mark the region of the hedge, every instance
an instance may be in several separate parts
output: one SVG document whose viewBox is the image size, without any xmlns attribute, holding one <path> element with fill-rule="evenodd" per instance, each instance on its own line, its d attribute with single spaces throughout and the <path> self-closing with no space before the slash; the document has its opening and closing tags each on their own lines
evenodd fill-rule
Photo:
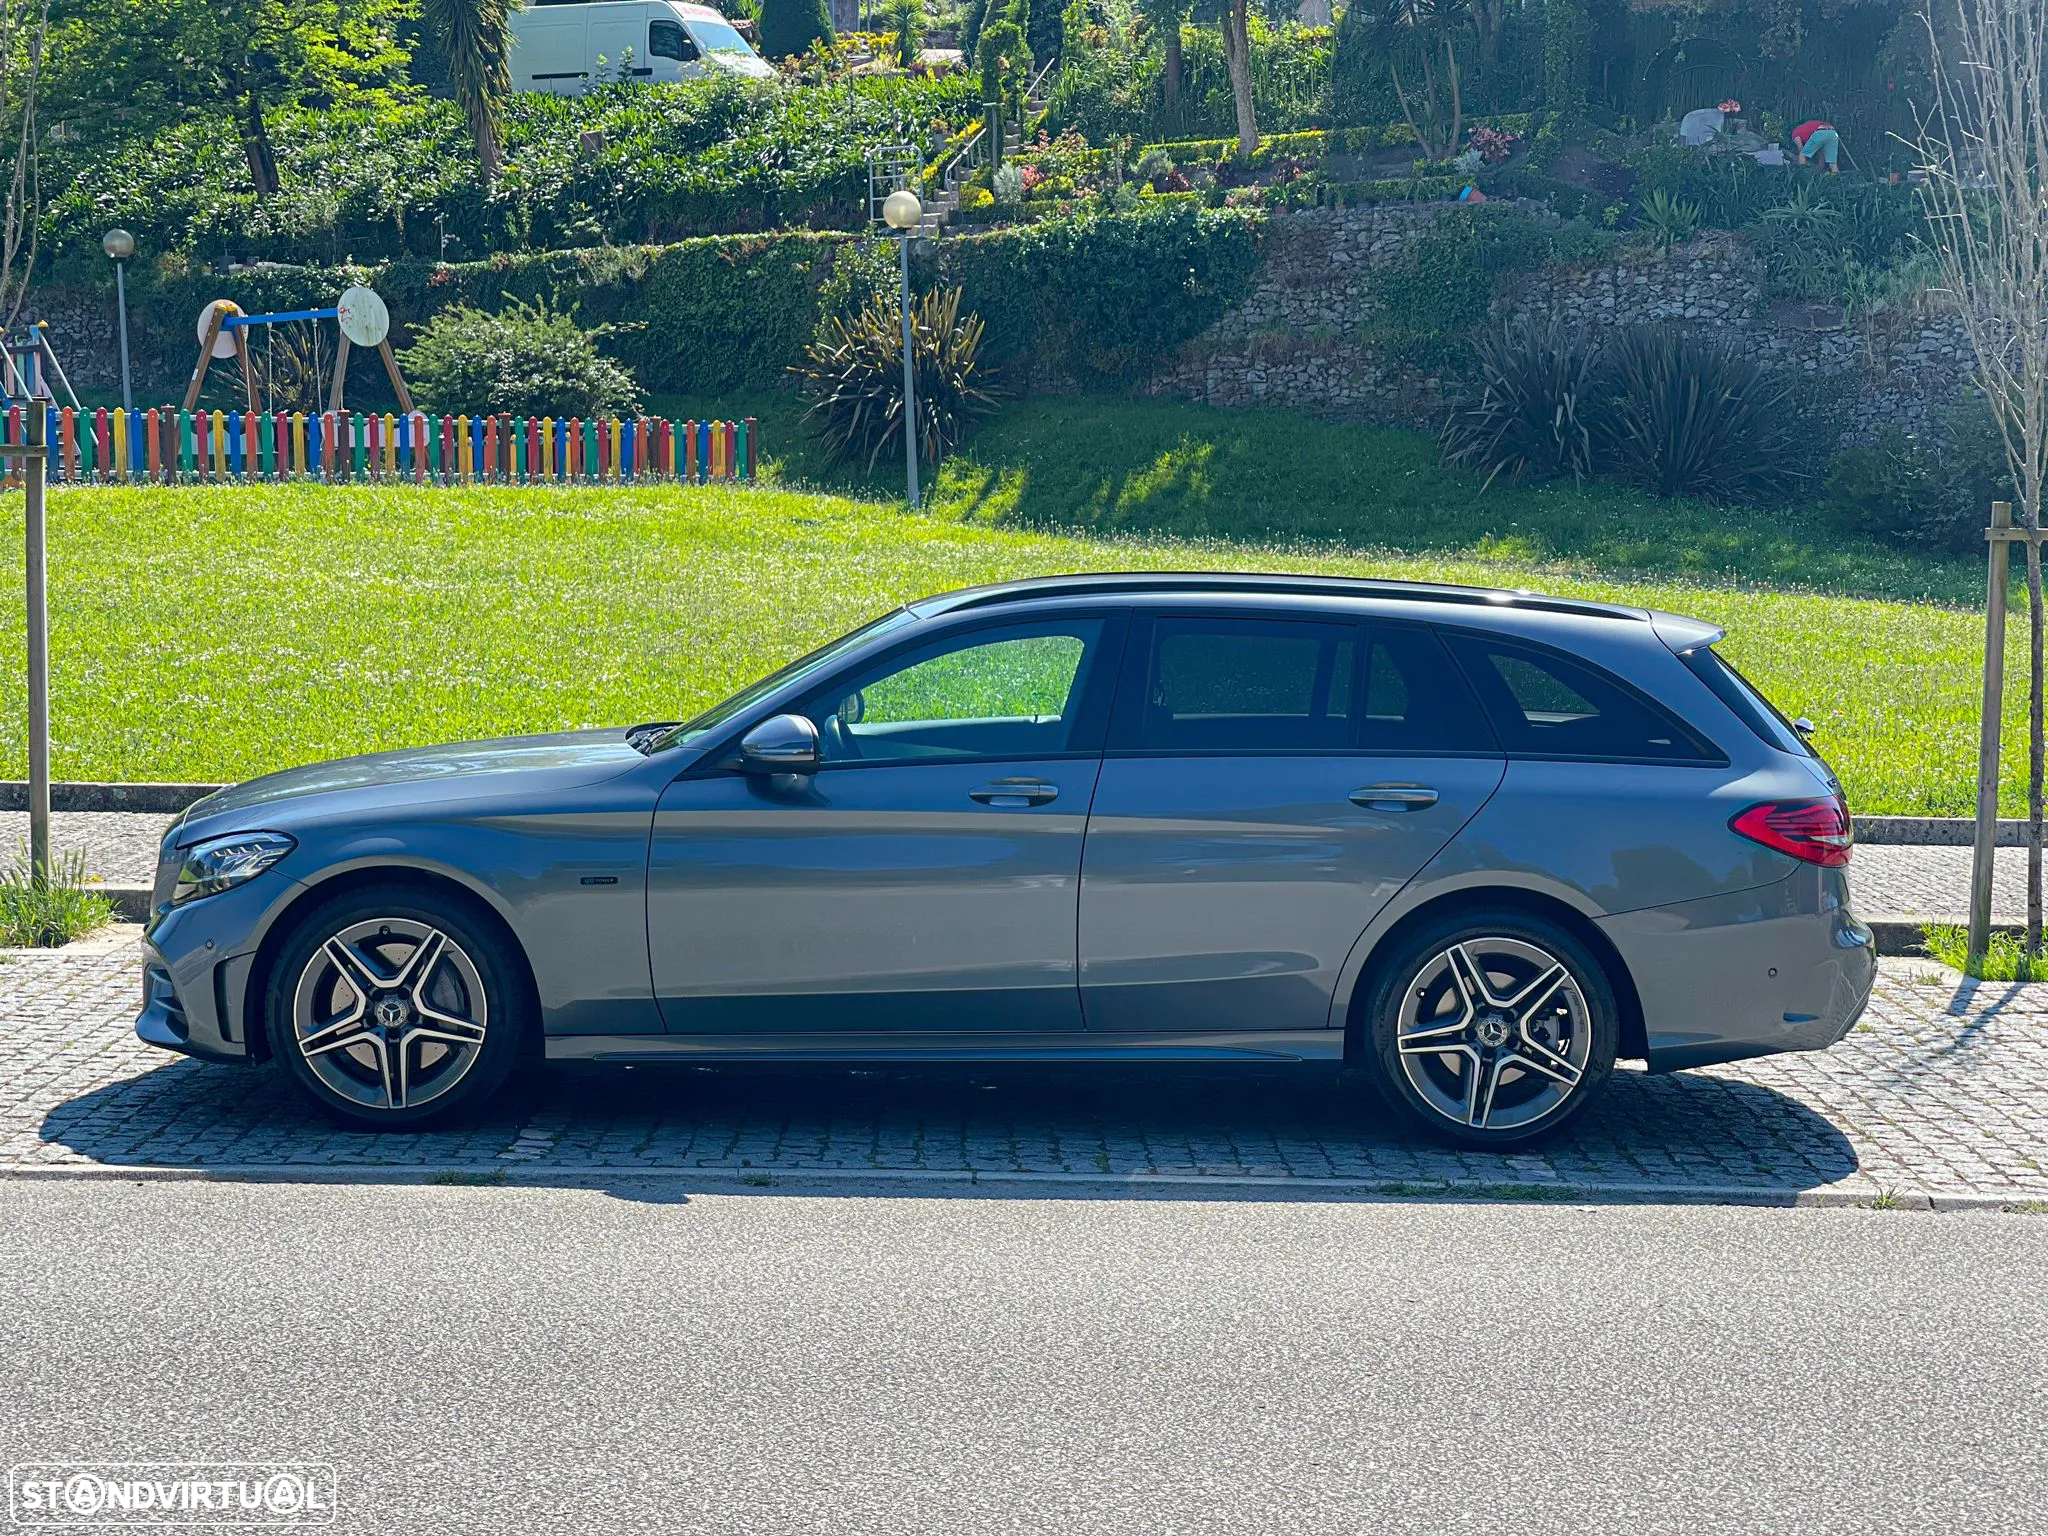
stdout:
<svg viewBox="0 0 2048 1536">
<path fill-rule="evenodd" d="M 1204 209 L 1176 202 L 1131 213 L 1085 215 L 958 239 L 942 247 L 941 275 L 964 286 L 967 302 L 987 322 L 984 346 L 995 362 L 1031 363 L 1082 383 L 1132 383 L 1246 297 L 1257 274 L 1265 225 L 1262 215 L 1249 211 Z"/>
</svg>

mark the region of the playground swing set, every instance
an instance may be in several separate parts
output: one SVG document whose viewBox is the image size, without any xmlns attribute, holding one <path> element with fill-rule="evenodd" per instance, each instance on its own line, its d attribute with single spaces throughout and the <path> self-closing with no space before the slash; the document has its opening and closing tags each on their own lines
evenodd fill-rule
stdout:
<svg viewBox="0 0 2048 1536">
<path fill-rule="evenodd" d="M 329 308 L 251 315 L 229 299 L 209 302 L 198 320 L 199 353 L 180 410 L 80 408 L 40 322 L 7 341 L 0 383 L 7 410 L 0 420 L 0 470 L 18 470 L 3 450 L 27 442 L 25 412 L 44 399 L 53 483 L 397 480 L 442 485 L 462 483 L 535 484 L 752 482 L 756 471 L 757 422 L 648 418 L 540 418 L 495 414 L 429 415 L 416 409 L 389 339 L 390 313 L 375 291 L 356 286 Z M 263 408 L 248 336 L 257 327 L 332 319 L 340 333 L 325 412 L 314 414 Z M 353 347 L 378 350 L 402 413 L 357 414 L 344 408 L 344 385 Z M 212 362 L 238 361 L 246 411 L 196 410 Z M 58 409 L 35 384 L 44 365 L 61 381 L 72 404 Z"/>
</svg>

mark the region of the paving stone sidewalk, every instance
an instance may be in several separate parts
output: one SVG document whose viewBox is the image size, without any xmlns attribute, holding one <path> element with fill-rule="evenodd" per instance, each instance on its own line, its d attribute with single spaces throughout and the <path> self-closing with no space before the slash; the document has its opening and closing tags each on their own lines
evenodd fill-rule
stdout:
<svg viewBox="0 0 2048 1536">
<path fill-rule="evenodd" d="M 558 1068 L 522 1081 L 500 1112 L 460 1128 L 396 1137 L 341 1131 L 300 1107 L 275 1070 L 206 1066 L 142 1047 L 130 1032 L 140 984 L 131 939 L 102 952 L 13 953 L 0 968 L 0 1172 L 98 1167 L 317 1170 L 331 1178 L 396 1166 L 563 1181 L 677 1170 L 732 1179 L 958 1176 L 1047 1178 L 1072 1182 L 1169 1177 L 1245 1191 L 1248 1178 L 1418 1194 L 1467 1187 L 1507 1197 L 1701 1197 L 2048 1205 L 2048 986 L 1967 985 L 1924 962 L 1887 960 L 1869 1016 L 1834 1050 L 1659 1077 L 1623 1070 L 1575 1136 L 1526 1155 L 1450 1152 L 1396 1132 L 1358 1091 L 1295 1081 L 1149 1073 L 751 1071 L 738 1068 Z"/>
<path fill-rule="evenodd" d="M 1850 878 L 1857 910 L 1866 917 L 1917 917 L 1960 921 L 1967 910 L 1970 849 L 1957 847 L 1865 845 L 1855 851 Z M 156 850 L 170 817 L 127 812 L 53 813 L 53 845 L 60 851 L 84 848 L 88 872 L 111 885 L 147 886 L 153 877 Z M 2001 848 L 1994 867 L 1994 919 L 2016 923 L 2024 917 L 2025 850 Z M 0 851 L 9 854 L 27 843 L 27 813 L 0 811 Z"/>
</svg>

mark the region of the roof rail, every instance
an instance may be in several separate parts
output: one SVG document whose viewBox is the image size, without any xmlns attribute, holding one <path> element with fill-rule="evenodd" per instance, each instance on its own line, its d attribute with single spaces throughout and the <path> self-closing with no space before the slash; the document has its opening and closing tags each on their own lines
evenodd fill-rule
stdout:
<svg viewBox="0 0 2048 1536">
<path fill-rule="evenodd" d="M 1191 572 L 1107 572 L 1032 579 L 958 590 L 914 601 L 907 606 L 921 613 L 932 614 L 1040 599 L 1130 593 L 1194 593 L 1261 592 L 1365 598 L 1370 597 L 1465 606 L 1504 607 L 1647 622 L 1648 611 L 1615 604 L 1548 596 L 1527 591 L 1470 587 L 1443 583 L 1291 573 Z"/>
</svg>

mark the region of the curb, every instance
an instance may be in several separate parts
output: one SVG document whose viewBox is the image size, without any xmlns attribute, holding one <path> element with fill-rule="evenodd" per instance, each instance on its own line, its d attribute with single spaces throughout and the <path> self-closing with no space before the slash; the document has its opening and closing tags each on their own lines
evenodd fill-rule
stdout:
<svg viewBox="0 0 2048 1536">
<path fill-rule="evenodd" d="M 726 1167 L 641 1167 L 545 1169 L 502 1161 L 494 1165 L 337 1165 L 249 1164 L 180 1167 L 64 1164 L 0 1166 L 0 1181 L 229 1182 L 598 1188 L 627 1183 L 706 1183 L 802 1194 L 806 1186 L 902 1185 L 937 1191 L 950 1188 L 1025 1193 L 1032 1187 L 1083 1188 L 1106 1195 L 1169 1191 L 1178 1196 L 1201 1190 L 1292 1192 L 1308 1198 L 1368 1199 L 1420 1203 L 1613 1204 L 1711 1204 L 1794 1209 L 1872 1209 L 1953 1212 L 2048 1208 L 2048 1187 L 1993 1193 L 1964 1189 L 1774 1188 L 1739 1185 L 1674 1185 L 1485 1180 L 1367 1180 L 1310 1176 L 1051 1173 L 908 1169 L 762 1170 Z"/>
<path fill-rule="evenodd" d="M 76 781 L 51 784 L 51 809 L 58 812 L 133 812 L 172 815 L 186 810 L 193 802 L 226 786 L 218 784 L 189 784 L 146 782 L 106 782 Z M 0 811 L 28 811 L 28 786 L 25 781 L 0 781 Z"/>
</svg>

